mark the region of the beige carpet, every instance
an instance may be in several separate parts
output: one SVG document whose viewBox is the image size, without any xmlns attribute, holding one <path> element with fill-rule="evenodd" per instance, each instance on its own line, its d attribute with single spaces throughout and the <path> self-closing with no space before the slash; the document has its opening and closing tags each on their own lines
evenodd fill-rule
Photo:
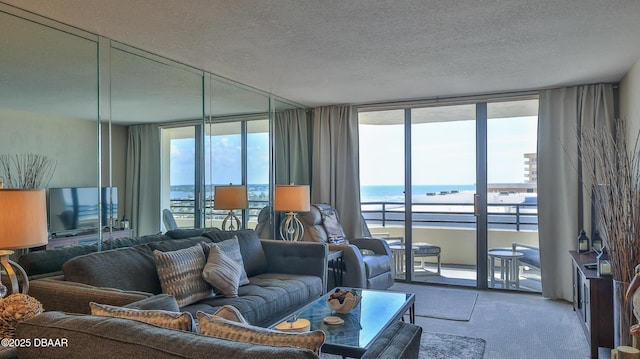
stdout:
<svg viewBox="0 0 640 359">
<path fill-rule="evenodd" d="M 458 321 L 469 321 L 473 312 L 478 295 L 477 290 L 457 289 L 433 286 L 420 286 L 410 285 L 403 283 L 395 283 L 389 290 L 405 292 L 411 292 L 416 295 L 415 306 L 415 312 L 416 316 Z"/>
</svg>

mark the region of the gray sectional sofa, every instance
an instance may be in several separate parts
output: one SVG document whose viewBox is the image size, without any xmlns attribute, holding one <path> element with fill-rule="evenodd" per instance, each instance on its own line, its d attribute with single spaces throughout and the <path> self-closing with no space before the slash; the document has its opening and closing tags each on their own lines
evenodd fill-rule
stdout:
<svg viewBox="0 0 640 359">
<path fill-rule="evenodd" d="M 28 253 L 19 260 L 31 276 L 30 294 L 41 301 L 47 312 L 17 324 L 16 338 L 31 340 L 32 345 L 0 350 L 0 358 L 22 359 L 41 358 L 120 358 L 124 357 L 183 358 L 293 358 L 318 358 L 317 354 L 305 349 L 259 345 L 204 336 L 195 332 L 186 332 L 163 328 L 132 320 L 89 315 L 89 301 L 138 309 L 156 309 L 187 311 L 194 314 L 198 311 L 213 313 L 226 304 L 235 306 L 251 324 L 267 327 L 301 306 L 325 293 L 327 277 L 327 245 L 320 243 L 259 240 L 253 231 L 222 232 L 215 230 L 182 230 L 170 231 L 165 234 L 123 239 L 105 243 L 105 247 L 114 249 L 98 252 L 96 246 L 81 246 Z M 153 250 L 170 251 L 189 247 L 201 242 L 219 242 L 234 236 L 238 236 L 240 251 L 251 283 L 239 288 L 239 296 L 235 298 L 211 297 L 178 309 L 174 298 L 162 293 L 153 258 Z M 418 357 L 422 327 L 398 321 L 385 330 L 362 357 L 366 359 L 383 358 L 399 358 L 414 359 Z M 35 338 L 65 338 L 61 346 L 33 346 Z"/>
<path fill-rule="evenodd" d="M 194 314 L 198 311 L 213 313 L 224 305 L 231 305 L 237 308 L 251 324 L 262 326 L 271 325 L 288 313 L 323 295 L 326 287 L 327 267 L 327 244 L 260 240 L 252 230 L 229 232 L 210 230 L 193 237 L 194 231 L 181 231 L 168 232 L 163 241 L 156 237 L 146 243 L 76 256 L 67 260 L 61 267 L 61 274 L 49 276 L 43 273 L 38 273 L 39 278 L 30 281 L 30 294 L 40 301 L 46 311 L 61 311 L 75 313 L 90 313 L 89 302 L 94 301 L 99 303 L 122 306 L 162 293 L 153 254 L 154 249 L 164 252 L 190 247 L 202 242 L 219 242 L 237 235 L 244 264 L 250 283 L 239 288 L 239 296 L 234 298 L 213 296 L 185 306 L 179 309 Z M 35 261 L 31 261 L 30 269 L 36 268 Z"/>
</svg>

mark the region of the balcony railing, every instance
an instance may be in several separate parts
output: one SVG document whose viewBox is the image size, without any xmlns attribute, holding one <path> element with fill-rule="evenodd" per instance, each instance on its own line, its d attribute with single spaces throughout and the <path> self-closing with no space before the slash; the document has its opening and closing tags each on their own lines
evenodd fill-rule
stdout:
<svg viewBox="0 0 640 359">
<path fill-rule="evenodd" d="M 195 201 L 192 197 L 185 199 L 171 199 L 170 204 L 170 208 L 176 218 L 194 218 L 195 214 L 195 206 L 194 208 Z M 257 218 L 261 209 L 268 205 L 268 200 L 250 200 L 248 210 L 250 222 L 257 221 Z M 205 212 L 207 220 L 214 219 L 222 220 L 227 215 L 228 211 L 226 210 L 213 210 L 213 202 L 207 201 L 205 204 Z"/>
<path fill-rule="evenodd" d="M 472 203 L 413 203 L 411 213 L 413 227 L 443 227 L 472 228 L 477 224 Z M 537 231 L 538 227 L 537 216 L 537 203 L 498 204 L 490 203 L 488 207 L 488 229 L 527 230 Z M 362 202 L 362 213 L 368 224 L 377 224 L 384 227 L 388 225 L 404 225 L 405 215 L 405 207 L 403 202 Z"/>
<path fill-rule="evenodd" d="M 473 228 L 476 223 L 472 203 L 412 203 L 412 226 L 417 227 L 442 227 Z M 488 203 L 488 223 L 489 229 L 523 230 L 538 231 L 537 208 L 537 203 L 519 203 L 515 204 L 495 203 Z M 405 211 L 404 202 L 363 202 L 361 208 L 364 217 L 369 225 L 377 224 L 383 226 L 404 225 Z M 175 216 L 179 218 L 194 218 L 194 199 L 172 199 L 170 207 Z M 269 205 L 267 200 L 249 200 L 249 222 L 255 222 L 260 211 L 263 207 Z M 206 202 L 206 215 L 208 220 L 213 219 L 223 220 L 228 211 L 213 210 L 211 202 Z"/>
</svg>

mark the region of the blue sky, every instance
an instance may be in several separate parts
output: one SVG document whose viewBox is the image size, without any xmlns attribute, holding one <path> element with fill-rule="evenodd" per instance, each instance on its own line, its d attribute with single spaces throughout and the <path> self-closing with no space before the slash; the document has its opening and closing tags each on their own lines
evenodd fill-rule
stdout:
<svg viewBox="0 0 640 359">
<path fill-rule="evenodd" d="M 444 184 L 471 185 L 475 183 L 475 121 L 453 121 L 412 125 L 412 184 L 417 185 L 439 185 Z M 488 182 L 493 183 L 524 183 L 524 153 L 536 153 L 537 123 L 537 116 L 499 119 L 488 119 Z M 360 125 L 360 163 L 361 185 L 404 185 L 404 125 Z"/>
<path fill-rule="evenodd" d="M 427 185 L 452 184 L 469 185 L 475 183 L 475 121 L 452 121 L 413 125 L 413 177 L 412 182 L 416 185 Z M 511 118 L 488 120 L 488 170 L 490 183 L 524 183 L 524 153 L 536 152 L 537 117 Z M 400 185 L 404 183 L 403 125 L 360 125 L 360 169 L 362 185 Z M 241 180 L 240 157 L 240 135 L 211 136 L 211 145 L 206 139 L 206 179 L 208 184 L 212 175 L 214 184 L 239 184 Z M 194 139 L 180 139 L 171 141 L 171 184 L 194 184 Z M 249 183 L 258 184 L 268 183 L 268 136 L 264 133 L 248 135 L 248 153 Z M 210 144 L 213 151 L 208 151 Z M 213 155 L 210 162 L 209 153 Z"/>
<path fill-rule="evenodd" d="M 205 177 L 207 183 L 211 183 L 212 175 L 214 184 L 241 184 L 241 139 L 239 135 L 209 136 L 205 141 Z M 172 185 L 194 184 L 194 139 L 174 139 L 171 143 L 171 167 L 170 180 Z M 258 184 L 268 183 L 269 168 L 268 145 L 268 135 L 263 133 L 248 134 L 248 165 L 249 171 L 247 175 L 249 183 Z M 212 153 L 213 157 L 211 159 L 208 153 Z M 208 151 L 211 145 L 212 150 Z"/>
</svg>

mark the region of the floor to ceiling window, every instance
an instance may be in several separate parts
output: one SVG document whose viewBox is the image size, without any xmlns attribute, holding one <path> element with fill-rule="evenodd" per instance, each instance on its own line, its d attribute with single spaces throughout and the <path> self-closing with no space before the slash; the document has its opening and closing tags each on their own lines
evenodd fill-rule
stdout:
<svg viewBox="0 0 640 359">
<path fill-rule="evenodd" d="M 515 101 L 469 102 L 463 104 L 416 106 L 410 108 L 361 110 L 359 114 L 360 130 L 360 170 L 362 210 L 372 233 L 386 237 L 396 258 L 396 275 L 398 280 L 533 291 L 540 291 L 539 263 L 533 258 L 538 251 L 536 183 L 537 99 L 525 99 Z M 437 251 L 440 255 L 441 267 L 439 272 Z M 514 255 L 512 242 L 518 246 Z M 510 252 L 496 257 L 502 250 Z"/>
<path fill-rule="evenodd" d="M 269 202 L 269 118 L 257 118 L 249 120 L 242 120 L 176 127 L 163 128 L 163 142 L 167 149 L 163 153 L 163 208 L 171 209 L 178 226 L 182 228 L 207 227 L 219 227 L 229 210 L 214 210 L 214 187 L 218 185 L 238 184 L 247 184 L 249 208 L 236 210 L 236 214 L 240 217 L 244 228 L 255 228 L 259 210 Z M 199 188 L 203 188 L 204 211 L 199 211 Z M 204 223 L 199 219 L 204 215 Z M 200 136 L 204 131 L 204 139 Z"/>
<path fill-rule="evenodd" d="M 257 223 L 258 212 L 269 203 L 269 118 L 256 119 L 227 122 L 215 122 L 207 125 L 205 141 L 205 171 L 206 215 L 205 222 L 207 227 L 219 227 L 228 210 L 213 210 L 215 199 L 213 195 L 215 185 L 243 184 L 247 186 L 248 203 L 249 207 L 235 214 L 242 218 L 243 228 L 254 228 Z"/>
<path fill-rule="evenodd" d="M 162 130 L 163 144 L 163 159 L 162 180 L 163 186 L 161 203 L 163 209 L 170 209 L 178 226 L 192 229 L 196 224 L 197 215 L 196 210 L 197 187 L 196 176 L 196 132 L 197 126 L 187 126 L 166 128 Z"/>
</svg>

